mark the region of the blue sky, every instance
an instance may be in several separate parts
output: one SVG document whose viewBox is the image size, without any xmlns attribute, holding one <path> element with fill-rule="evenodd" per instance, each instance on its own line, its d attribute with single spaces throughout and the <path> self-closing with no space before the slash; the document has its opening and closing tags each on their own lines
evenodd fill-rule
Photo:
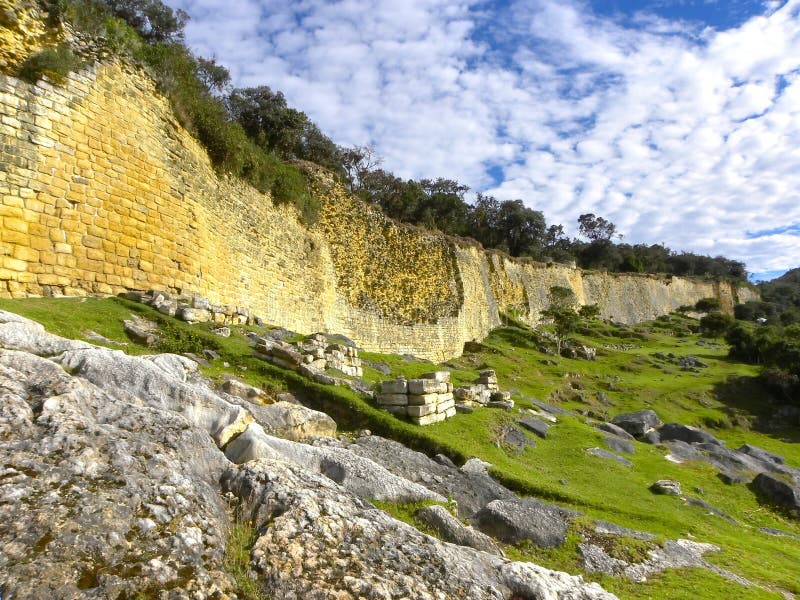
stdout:
<svg viewBox="0 0 800 600">
<path fill-rule="evenodd" d="M 236 0 L 167 0 L 191 14 L 186 41 L 199 55 L 214 57 L 230 68 L 236 86 L 268 85 L 281 91 L 340 145 L 373 145 L 386 168 L 404 177 L 448 177 L 503 199 L 520 198 L 575 235 L 577 215 L 591 211 L 613 221 L 628 243 L 663 243 L 673 248 L 744 260 L 757 278 L 766 278 L 800 265 L 800 1 L 709 0 L 521 0 L 505 2 L 473 0 Z"/>
</svg>

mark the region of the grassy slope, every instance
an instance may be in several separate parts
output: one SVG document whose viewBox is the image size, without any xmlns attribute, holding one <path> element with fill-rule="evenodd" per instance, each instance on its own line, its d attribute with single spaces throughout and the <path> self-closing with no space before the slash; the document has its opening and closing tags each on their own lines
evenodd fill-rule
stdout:
<svg viewBox="0 0 800 600">
<path fill-rule="evenodd" d="M 587 447 L 604 447 L 602 434 L 586 423 L 585 416 L 562 417 L 546 439 L 516 455 L 496 443 L 496 431 L 515 416 L 502 411 L 483 409 L 425 428 L 416 427 L 379 410 L 348 390 L 310 384 L 293 373 L 278 369 L 251 357 L 248 343 L 238 327 L 228 340 L 211 335 L 207 325 L 190 326 L 175 321 L 172 331 L 215 343 L 223 357 L 205 372 L 217 380 L 227 372 L 267 389 L 290 389 L 313 405 L 331 413 L 343 429 L 366 427 L 427 452 L 443 451 L 458 461 L 474 455 L 494 464 L 494 474 L 521 491 L 556 501 L 591 516 L 671 538 L 687 537 L 721 546 L 722 552 L 708 556 L 710 562 L 757 582 L 767 589 L 743 588 L 700 568 L 663 574 L 642 585 L 587 574 L 624 598 L 777 598 L 777 588 L 800 594 L 800 544 L 795 540 L 759 534 L 757 527 L 774 527 L 800 535 L 800 524 L 760 505 L 746 486 L 726 486 L 716 477 L 715 470 L 703 463 L 677 465 L 667 461 L 661 448 L 637 443 L 633 469 L 584 454 Z M 471 382 L 481 368 L 496 368 L 502 389 L 512 389 L 518 407 L 529 407 L 531 398 L 601 417 L 649 406 L 664 420 L 706 427 L 733 448 L 748 442 L 785 456 L 788 463 L 800 467 L 800 448 L 796 431 L 769 435 L 748 430 L 744 425 L 765 401 L 758 389 L 729 385 L 728 379 L 755 375 L 755 368 L 727 360 L 722 344 L 697 346 L 698 337 L 685 331 L 687 323 L 674 317 L 672 323 L 659 322 L 635 330 L 596 323 L 584 333 L 587 341 L 601 349 L 597 362 L 559 359 L 538 352 L 536 334 L 522 328 L 506 327 L 493 332 L 479 351 L 445 363 L 456 384 Z M 126 352 L 139 353 L 148 351 L 126 340 L 120 321 L 132 313 L 167 320 L 145 306 L 117 298 L 0 300 L 0 308 L 17 312 L 44 323 L 52 333 L 81 339 L 88 328 L 113 340 L 127 341 Z M 576 534 L 563 548 L 547 552 L 533 548 L 508 549 L 511 556 L 535 561 L 550 567 L 577 572 Z M 651 495 L 647 488 L 653 481 L 665 478 L 680 480 L 685 493 L 700 498 L 737 519 L 737 526 L 673 497 Z M 362 353 L 365 358 L 390 365 L 393 374 L 417 375 L 435 367 L 426 361 L 410 362 L 397 357 Z M 709 365 L 698 374 L 684 372 L 653 357 L 656 352 L 696 356 Z M 385 377 L 368 367 L 364 378 L 377 381 Z M 604 349 L 604 345 L 636 344 L 625 351 Z M 604 393 L 611 407 L 597 399 L 597 392 Z"/>
</svg>

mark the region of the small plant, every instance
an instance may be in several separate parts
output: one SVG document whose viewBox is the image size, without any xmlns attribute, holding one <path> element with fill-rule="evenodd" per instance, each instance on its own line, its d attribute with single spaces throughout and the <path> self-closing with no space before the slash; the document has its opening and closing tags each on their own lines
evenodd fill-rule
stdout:
<svg viewBox="0 0 800 600">
<path fill-rule="evenodd" d="M 41 78 L 46 77 L 54 84 L 63 85 L 69 73 L 79 69 L 84 62 L 66 45 L 62 44 L 54 47 L 47 48 L 27 58 L 20 66 L 17 73 L 19 78 L 30 83 L 37 83 Z"/>
<path fill-rule="evenodd" d="M 177 354 L 190 353 L 200 353 L 205 349 L 215 346 L 214 341 L 205 339 L 196 332 L 183 328 L 177 326 L 169 322 L 161 323 L 160 330 L 160 336 L 155 348 L 160 352 Z"/>
<path fill-rule="evenodd" d="M 224 565 L 226 570 L 235 580 L 237 587 L 236 592 L 238 596 L 244 600 L 264 600 L 268 598 L 259 587 L 257 582 L 250 575 L 250 555 L 253 547 L 258 538 L 258 531 L 251 521 L 242 521 L 233 524 L 227 540 Z"/>
</svg>

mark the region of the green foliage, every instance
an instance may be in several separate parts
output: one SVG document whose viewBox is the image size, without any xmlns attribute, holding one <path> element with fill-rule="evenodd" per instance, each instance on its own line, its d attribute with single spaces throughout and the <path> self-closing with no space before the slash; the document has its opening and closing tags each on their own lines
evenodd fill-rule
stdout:
<svg viewBox="0 0 800 600">
<path fill-rule="evenodd" d="M 30 83 L 36 83 L 45 76 L 56 85 L 62 85 L 66 80 L 67 74 L 80 68 L 84 62 L 65 44 L 47 48 L 28 57 L 19 67 L 16 75 L 21 79 Z"/>
<path fill-rule="evenodd" d="M 214 341 L 199 335 L 196 331 L 191 329 L 178 327 L 170 321 L 162 320 L 159 327 L 159 339 L 156 345 L 156 349 L 160 352 L 177 354 L 190 353 L 200 354 L 205 349 L 219 349 L 218 344 L 214 344 Z"/>
<path fill-rule="evenodd" d="M 716 312 L 713 312 L 704 316 L 700 320 L 700 327 L 702 332 L 706 335 L 713 337 L 722 337 L 734 325 L 735 321 L 731 316 Z"/>
<path fill-rule="evenodd" d="M 695 305 L 695 309 L 700 312 L 705 312 L 709 313 L 714 312 L 721 310 L 721 305 L 719 299 L 711 297 L 706 297 L 708 298 L 703 298 L 697 301 Z"/>
<path fill-rule="evenodd" d="M 581 317 L 585 319 L 593 319 L 598 317 L 600 313 L 600 309 L 597 303 L 586 305 L 581 306 L 578 312 Z"/>
<path fill-rule="evenodd" d="M 236 595 L 244 600 L 267 600 L 268 596 L 263 591 L 258 584 L 251 576 L 250 556 L 254 545 L 258 538 L 258 531 L 253 525 L 252 521 L 240 521 L 233 523 L 226 543 L 224 565 L 226 571 L 234 578 L 237 588 Z"/>
<path fill-rule="evenodd" d="M 610 240 L 616 231 L 616 226 L 612 223 L 601 217 L 596 216 L 591 213 L 579 215 L 578 221 L 580 234 L 593 241 Z"/>
</svg>

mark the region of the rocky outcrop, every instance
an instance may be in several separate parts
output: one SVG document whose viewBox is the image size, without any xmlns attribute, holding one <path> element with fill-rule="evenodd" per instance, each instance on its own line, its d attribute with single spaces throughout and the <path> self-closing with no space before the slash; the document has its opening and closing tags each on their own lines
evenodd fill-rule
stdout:
<svg viewBox="0 0 800 600">
<path fill-rule="evenodd" d="M 498 556 L 457 545 L 444 543 L 392 518 L 363 501 L 345 492 L 329 479 L 294 465 L 267 459 L 261 459 L 227 470 L 223 478 L 223 488 L 242 499 L 244 515 L 263 531 L 253 550 L 252 561 L 259 578 L 276 597 L 311 598 L 405 597 L 418 598 L 468 598 L 478 600 L 505 600 L 510 597 L 582 600 L 615 598 L 597 585 L 584 583 L 581 578 L 547 570 L 529 563 L 510 562 Z"/>
<path fill-rule="evenodd" d="M 607 600 L 615 597 L 575 576 L 504 559 L 489 541 L 465 527 L 452 535 L 490 551 L 486 552 L 436 540 L 378 510 L 363 498 L 444 500 L 444 496 L 388 471 L 372 460 L 342 446 L 312 446 L 267 435 L 244 404 L 232 404 L 214 393 L 195 371 L 195 363 L 175 355 L 136 357 L 51 336 L 31 322 L 3 312 L 0 316 L 1 342 L 26 350 L 0 349 L 0 584 L 4 597 L 20 599 L 85 598 L 131 598 L 143 593 L 173 599 L 234 597 L 235 581 L 225 570 L 225 545 L 234 514 L 252 521 L 260 534 L 249 557 L 260 588 L 271 597 L 329 598 L 386 597 L 505 599 L 510 597 L 585 600 Z M 439 464 L 468 481 L 487 476 Z M 228 460 L 221 448 L 237 459 L 256 458 L 238 466 Z"/>
</svg>

